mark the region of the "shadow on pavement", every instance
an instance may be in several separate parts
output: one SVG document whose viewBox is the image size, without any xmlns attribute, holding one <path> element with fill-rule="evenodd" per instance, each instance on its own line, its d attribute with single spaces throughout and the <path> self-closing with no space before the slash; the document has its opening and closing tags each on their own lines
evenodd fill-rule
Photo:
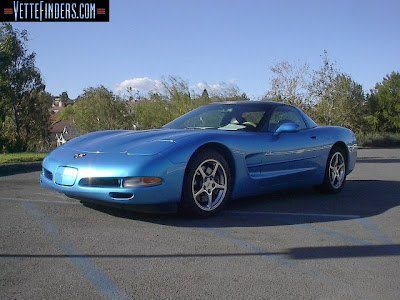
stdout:
<svg viewBox="0 0 400 300">
<path fill-rule="evenodd" d="M 333 195 L 322 194 L 312 189 L 293 190 L 234 201 L 219 214 L 207 219 L 193 219 L 181 217 L 175 214 L 149 214 L 139 213 L 127 210 L 106 207 L 89 204 L 83 204 L 86 206 L 116 217 L 142 221 L 171 226 L 186 227 L 220 228 L 225 227 L 258 227 L 314 223 L 346 220 L 367 217 L 377 215 L 400 205 L 400 182 L 392 181 L 347 181 L 345 186 L 341 193 Z"/>
<path fill-rule="evenodd" d="M 24 163 L 12 164 L 0 165 L 0 177 L 25 173 L 40 171 L 42 167 L 41 166 L 42 162 L 32 162 L 28 163 Z"/>
<path fill-rule="evenodd" d="M 380 163 L 400 163 L 400 159 L 394 158 L 383 159 L 379 158 L 372 157 L 370 158 L 358 158 L 357 160 L 357 164 L 360 163 L 375 163 L 373 164 Z"/>
<path fill-rule="evenodd" d="M 400 255 L 400 244 L 388 244 L 386 245 L 364 245 L 342 246 L 313 247 L 295 248 L 289 248 L 288 250 L 280 252 L 250 252 L 222 253 L 206 253 L 162 254 L 71 254 L 0 254 L 0 258 L 39 258 L 43 259 L 52 258 L 103 258 L 110 259 L 114 258 L 119 259 L 155 259 L 186 258 L 205 258 L 228 257 L 244 257 L 267 256 L 280 256 L 296 260 L 327 259 L 352 258 L 357 257 L 371 257 L 396 256 Z"/>
</svg>

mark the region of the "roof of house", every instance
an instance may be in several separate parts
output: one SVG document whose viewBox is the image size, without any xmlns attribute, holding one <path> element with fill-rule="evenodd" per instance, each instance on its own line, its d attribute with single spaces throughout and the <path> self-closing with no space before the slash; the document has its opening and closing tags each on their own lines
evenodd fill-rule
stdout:
<svg viewBox="0 0 400 300">
<path fill-rule="evenodd" d="M 75 137 L 79 136 L 78 132 L 74 123 L 70 120 L 60 120 L 62 121 L 55 122 L 49 126 L 49 132 L 52 134 L 60 134 L 64 132 L 64 128 L 67 128 L 68 132 L 68 134 L 64 135 L 65 140 L 69 140 Z"/>
</svg>

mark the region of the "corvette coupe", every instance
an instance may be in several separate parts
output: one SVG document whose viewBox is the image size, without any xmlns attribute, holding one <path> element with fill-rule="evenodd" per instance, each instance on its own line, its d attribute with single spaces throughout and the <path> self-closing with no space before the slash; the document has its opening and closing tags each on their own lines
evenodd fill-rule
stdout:
<svg viewBox="0 0 400 300">
<path fill-rule="evenodd" d="M 257 101 L 215 103 L 198 108 L 178 118 L 159 129 L 139 131 L 127 130 L 116 130 L 93 132 L 74 139 L 53 151 L 44 159 L 40 179 L 41 185 L 82 201 L 141 210 L 152 210 L 156 208 L 164 211 L 173 209 L 187 215 L 203 217 L 211 216 L 221 210 L 229 200 L 263 194 L 283 189 L 316 185 L 323 192 L 338 193 L 343 187 L 347 176 L 354 168 L 357 154 L 357 143 L 354 133 L 349 129 L 333 126 L 319 126 L 300 109 L 284 103 Z"/>
</svg>

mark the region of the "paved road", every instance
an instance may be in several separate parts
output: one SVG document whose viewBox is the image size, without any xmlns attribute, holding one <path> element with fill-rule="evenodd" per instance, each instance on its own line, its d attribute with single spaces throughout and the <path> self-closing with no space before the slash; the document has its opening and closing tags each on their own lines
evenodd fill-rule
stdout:
<svg viewBox="0 0 400 300">
<path fill-rule="evenodd" d="M 387 150 L 359 150 L 359 160 L 355 170 L 349 177 L 343 192 L 338 195 L 322 195 L 310 189 L 273 194 L 234 203 L 220 216 L 206 220 L 186 220 L 173 215 L 144 215 L 112 209 L 94 209 L 62 195 L 42 189 L 38 183 L 38 172 L 34 172 L 0 177 L 0 299 L 279 299 L 398 299 L 400 286 L 400 149 Z"/>
</svg>

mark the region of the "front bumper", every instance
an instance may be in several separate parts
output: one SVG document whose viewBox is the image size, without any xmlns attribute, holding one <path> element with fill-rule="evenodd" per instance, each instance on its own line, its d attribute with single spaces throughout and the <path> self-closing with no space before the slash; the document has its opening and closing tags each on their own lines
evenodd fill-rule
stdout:
<svg viewBox="0 0 400 300">
<path fill-rule="evenodd" d="M 131 157 L 127 156 L 116 160 L 115 155 L 97 154 L 93 154 L 92 158 L 88 154 L 84 159 L 67 161 L 58 160 L 52 155 L 48 157 L 44 160 L 42 165 L 43 169 L 40 175 L 40 182 L 43 187 L 62 193 L 72 198 L 76 198 L 85 202 L 94 202 L 98 204 L 117 206 L 145 206 L 176 204 L 180 202 L 185 165 L 174 164 L 160 155 Z M 121 179 L 135 176 L 155 176 L 160 177 L 164 180 L 160 185 L 140 187 L 132 187 L 126 188 L 114 183 Z M 89 178 L 95 178 L 101 182 L 106 182 L 103 186 L 99 184 L 91 186 L 82 183 Z"/>
</svg>

